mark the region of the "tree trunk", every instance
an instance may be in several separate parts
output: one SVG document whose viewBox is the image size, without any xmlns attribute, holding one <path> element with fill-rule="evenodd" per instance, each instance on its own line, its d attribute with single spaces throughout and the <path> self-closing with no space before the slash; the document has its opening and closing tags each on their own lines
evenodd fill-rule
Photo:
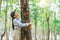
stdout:
<svg viewBox="0 0 60 40">
<path fill-rule="evenodd" d="M 29 3 L 28 5 L 29 1 L 30 0 L 20 0 L 21 4 L 21 15 L 22 21 L 21 19 L 22 23 L 29 23 L 30 22 L 29 13 Z M 31 31 L 28 27 L 24 28 L 25 27 L 21 28 L 21 40 L 32 40 Z"/>
<path fill-rule="evenodd" d="M 48 23 L 48 29 L 47 40 L 49 40 L 50 30 L 49 25 L 49 21 L 47 21 Z"/>
<path fill-rule="evenodd" d="M 44 26 L 42 28 L 42 40 L 45 40 L 44 33 Z M 43 25 L 44 25 L 44 21 L 43 20 Z"/>
<path fill-rule="evenodd" d="M 0 0 L 0 18 L 1 16 L 1 8 L 2 0 Z"/>
<path fill-rule="evenodd" d="M 56 33 L 56 23 L 54 21 L 54 40 L 57 40 Z M 56 20 L 56 12 L 54 15 L 54 20 Z"/>
<path fill-rule="evenodd" d="M 0 0 L 0 18 L 1 16 L 1 8 L 2 0 Z M 4 35 L 5 35 L 5 30 L 3 34 L 1 34 L 1 40 L 2 40 Z"/>
<path fill-rule="evenodd" d="M 47 39 L 45 40 L 49 40 L 50 31 L 49 22 L 49 18 L 50 14 L 49 17 L 47 13 L 46 14 L 47 18 L 46 16 L 48 26 L 47 37 Z"/>
<path fill-rule="evenodd" d="M 53 40 L 53 32 L 51 32 L 51 40 Z"/>
<path fill-rule="evenodd" d="M 36 36 L 37 32 L 37 19 L 35 17 L 35 40 L 37 40 Z"/>
<path fill-rule="evenodd" d="M 0 18 L 1 16 L 1 8 L 2 0 L 0 0 Z M 1 35 L 1 40 L 2 40 L 3 37 Z"/>
<path fill-rule="evenodd" d="M 5 29 L 6 39 L 9 40 L 7 29 L 7 16 L 8 4 L 8 0 L 6 0 L 6 6 L 5 17 Z"/>
<path fill-rule="evenodd" d="M 5 30 L 4 32 L 1 36 L 1 40 L 2 40 L 4 35 L 5 35 Z"/>
</svg>

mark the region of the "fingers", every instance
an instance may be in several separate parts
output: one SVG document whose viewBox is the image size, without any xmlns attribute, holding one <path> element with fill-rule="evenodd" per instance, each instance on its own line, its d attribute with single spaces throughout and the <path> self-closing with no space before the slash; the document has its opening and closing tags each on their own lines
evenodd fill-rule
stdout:
<svg viewBox="0 0 60 40">
<path fill-rule="evenodd" d="M 29 23 L 29 27 L 30 26 L 33 24 Z"/>
<path fill-rule="evenodd" d="M 32 24 L 30 22 L 29 25 L 28 29 L 32 30 L 30 29 L 32 29 Z"/>
<path fill-rule="evenodd" d="M 29 29 L 31 30 L 32 28 L 30 25 Z"/>
</svg>

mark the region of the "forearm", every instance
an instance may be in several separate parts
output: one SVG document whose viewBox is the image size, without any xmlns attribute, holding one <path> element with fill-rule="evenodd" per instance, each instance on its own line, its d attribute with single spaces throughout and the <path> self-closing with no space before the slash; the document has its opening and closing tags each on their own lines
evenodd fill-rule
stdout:
<svg viewBox="0 0 60 40">
<path fill-rule="evenodd" d="M 20 23 L 19 26 L 22 27 L 26 27 L 30 25 L 27 23 Z"/>
</svg>

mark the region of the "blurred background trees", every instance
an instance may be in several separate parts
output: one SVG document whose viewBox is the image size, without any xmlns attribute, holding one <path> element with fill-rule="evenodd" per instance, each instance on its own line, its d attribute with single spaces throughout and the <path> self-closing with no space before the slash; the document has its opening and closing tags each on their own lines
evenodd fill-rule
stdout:
<svg viewBox="0 0 60 40">
<path fill-rule="evenodd" d="M 32 32 L 32 38 L 33 40 L 60 40 L 60 0 L 29 0 L 29 7 L 30 8 L 29 11 L 30 11 L 30 21 L 32 23 L 32 31 L 31 32 Z M 6 0 L 0 0 L 0 38 L 2 34 L 4 33 L 5 30 L 5 27 L 6 27 L 9 34 L 9 39 L 11 39 L 12 37 L 10 37 L 12 35 L 12 22 L 11 21 L 12 20 L 10 16 L 11 11 L 13 11 L 14 9 L 18 10 L 16 11 L 19 14 L 19 17 L 21 17 L 21 14 L 20 13 L 21 13 L 20 7 L 21 8 L 20 0 L 8 0 L 8 2 L 7 5 L 6 4 L 7 1 Z M 6 19 L 5 18 L 7 18 L 7 23 L 6 24 L 7 26 L 5 26 Z M 9 5 L 7 6 L 7 5 Z M 17 9 L 16 8 L 17 8 Z"/>
</svg>

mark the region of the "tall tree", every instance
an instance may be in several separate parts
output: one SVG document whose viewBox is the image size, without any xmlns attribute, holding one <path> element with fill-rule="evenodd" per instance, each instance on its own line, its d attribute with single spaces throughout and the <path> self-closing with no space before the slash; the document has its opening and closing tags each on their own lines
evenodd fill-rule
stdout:
<svg viewBox="0 0 60 40">
<path fill-rule="evenodd" d="M 0 18 L 1 16 L 1 6 L 2 0 L 0 0 Z"/>
<path fill-rule="evenodd" d="M 45 33 L 44 30 L 44 26 L 43 26 L 42 27 L 42 40 L 45 40 L 44 33 Z M 43 24 L 44 25 L 44 21 L 42 21 Z M 42 20 L 43 20 L 43 19 L 42 18 Z"/>
<path fill-rule="evenodd" d="M 6 40 L 9 40 L 7 29 L 7 18 L 8 6 L 8 0 L 6 0 L 6 5 L 5 16 L 5 28 Z"/>
<path fill-rule="evenodd" d="M 21 4 L 21 15 L 22 21 L 21 19 L 22 23 L 29 23 L 30 22 L 29 13 L 29 0 L 20 0 Z M 25 27 L 21 28 L 21 40 L 32 40 L 31 31 L 29 28 L 30 27 L 23 28 Z"/>
<path fill-rule="evenodd" d="M 1 8 L 2 0 L 0 0 L 0 18 L 1 16 Z M 2 40 L 2 36 L 1 35 L 1 40 Z"/>
<path fill-rule="evenodd" d="M 50 27 L 49 23 L 50 15 L 49 13 L 46 13 L 46 18 L 48 26 L 47 37 L 47 39 L 45 40 L 49 40 L 50 31 Z"/>
<path fill-rule="evenodd" d="M 37 7 L 33 2 L 33 9 L 32 9 L 34 17 L 33 15 L 33 17 L 35 24 L 34 22 L 35 28 L 35 40 L 37 40 L 36 33 L 37 35 L 37 24 L 38 12 L 37 10 L 39 9 L 35 7 Z"/>
<path fill-rule="evenodd" d="M 56 33 L 56 25 L 55 21 L 54 22 L 54 40 L 57 40 Z M 55 19 L 56 21 L 56 13 L 54 13 L 54 21 Z"/>
<path fill-rule="evenodd" d="M 8 0 L 4 1 L 6 2 L 6 6 L 5 9 L 6 7 L 5 12 L 5 28 L 4 32 L 1 36 L 1 40 L 2 40 L 4 35 L 6 35 L 6 39 L 4 40 L 9 40 L 9 39 L 7 31 L 7 14 L 8 4 Z"/>
<path fill-rule="evenodd" d="M 35 26 L 35 40 L 37 40 L 36 33 L 37 35 L 37 14 L 36 13 L 34 14 L 35 18 L 34 16 Z"/>
</svg>

